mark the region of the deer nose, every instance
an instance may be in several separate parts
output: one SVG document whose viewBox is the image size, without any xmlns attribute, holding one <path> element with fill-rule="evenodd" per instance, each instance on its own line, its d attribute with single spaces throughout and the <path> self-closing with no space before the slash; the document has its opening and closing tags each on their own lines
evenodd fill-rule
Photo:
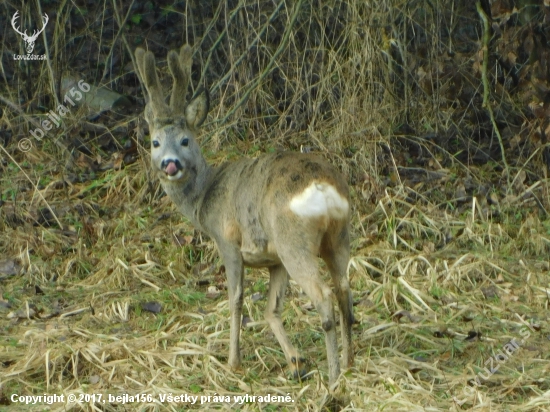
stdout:
<svg viewBox="0 0 550 412">
<path fill-rule="evenodd" d="M 179 171 L 183 169 L 183 167 L 181 163 L 178 159 L 163 159 L 161 163 L 161 168 L 166 174 L 170 176 L 174 176 Z"/>
</svg>

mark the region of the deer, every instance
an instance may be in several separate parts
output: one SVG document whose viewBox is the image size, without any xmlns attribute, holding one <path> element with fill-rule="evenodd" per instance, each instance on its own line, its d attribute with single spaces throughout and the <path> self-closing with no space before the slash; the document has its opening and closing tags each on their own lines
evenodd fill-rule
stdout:
<svg viewBox="0 0 550 412">
<path fill-rule="evenodd" d="M 347 271 L 350 254 L 350 197 L 347 182 L 337 169 L 323 159 L 312 154 L 285 152 L 265 154 L 254 159 L 245 158 L 215 166 L 209 165 L 203 156 L 196 135 L 207 116 L 210 104 L 209 92 L 201 87 L 187 104 L 185 98 L 192 70 L 192 48 L 186 44 L 179 51 L 169 50 L 166 60 L 174 83 L 168 105 L 165 100 L 157 73 L 154 53 L 138 47 L 135 52 L 137 68 L 149 98 L 144 110 L 144 117 L 149 127 L 151 143 L 151 166 L 164 191 L 194 227 L 214 240 L 225 267 L 230 314 L 230 331 L 228 363 L 232 371 L 242 370 L 239 344 L 242 321 L 244 267 L 266 267 L 269 272 L 269 287 L 265 312 L 265 318 L 282 349 L 292 378 L 300 380 L 308 377 L 308 362 L 292 344 L 284 329 L 281 316 L 289 277 L 304 291 L 318 312 L 325 338 L 330 388 L 338 381 L 340 366 L 333 299 L 335 294 L 339 309 L 342 344 L 342 361 L 347 369 L 353 365 L 352 331 L 353 317 L 352 296 Z M 319 256 L 326 263 L 334 288 L 334 292 L 319 275 Z"/>
</svg>

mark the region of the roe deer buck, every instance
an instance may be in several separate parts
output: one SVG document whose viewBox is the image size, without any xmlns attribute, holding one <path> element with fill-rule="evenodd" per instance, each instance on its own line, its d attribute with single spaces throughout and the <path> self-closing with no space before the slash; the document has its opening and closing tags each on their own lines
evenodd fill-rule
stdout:
<svg viewBox="0 0 550 412">
<path fill-rule="evenodd" d="M 236 370 L 241 364 L 239 344 L 243 299 L 244 266 L 269 267 L 270 283 L 265 317 L 281 346 L 295 378 L 302 378 L 306 373 L 305 362 L 284 331 L 281 315 L 289 274 L 306 293 L 318 311 L 325 334 L 330 386 L 336 381 L 340 372 L 332 290 L 323 282 L 318 272 L 318 255 L 326 262 L 332 278 L 340 311 L 343 346 L 343 362 L 347 368 L 354 363 L 351 338 L 353 318 L 352 297 L 347 276 L 347 266 L 349 259 L 349 230 L 350 204 L 348 186 L 337 170 L 323 160 L 312 155 L 292 153 L 276 153 L 253 159 L 244 159 L 214 167 L 207 165 L 195 137 L 195 131 L 205 120 L 209 107 L 208 94 L 203 90 L 186 105 L 185 96 L 191 75 L 192 53 L 190 46 L 184 44 L 179 54 L 173 50 L 168 53 L 168 65 L 174 81 L 169 106 L 165 103 L 152 52 L 137 48 L 135 54 L 139 71 L 149 96 L 144 115 L 150 129 L 152 167 L 167 194 L 194 226 L 214 239 L 225 264 L 228 283 L 230 319 L 229 366 Z"/>
</svg>

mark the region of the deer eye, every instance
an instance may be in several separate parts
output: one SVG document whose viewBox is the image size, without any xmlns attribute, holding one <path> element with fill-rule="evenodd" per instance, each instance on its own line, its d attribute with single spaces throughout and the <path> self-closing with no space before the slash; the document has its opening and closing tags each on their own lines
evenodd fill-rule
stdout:
<svg viewBox="0 0 550 412">
<path fill-rule="evenodd" d="M 181 146 L 187 147 L 189 143 L 189 139 L 187 138 L 183 138 L 181 142 Z"/>
<path fill-rule="evenodd" d="M 152 143 L 152 144 L 154 148 L 158 148 L 160 145 L 161 144 L 157 141 L 155 139 Z"/>
</svg>

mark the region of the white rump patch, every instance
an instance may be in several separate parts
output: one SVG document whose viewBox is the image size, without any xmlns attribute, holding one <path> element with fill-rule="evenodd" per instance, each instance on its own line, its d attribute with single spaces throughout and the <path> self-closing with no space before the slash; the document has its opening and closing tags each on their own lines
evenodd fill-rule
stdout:
<svg viewBox="0 0 550 412">
<path fill-rule="evenodd" d="M 325 216 L 339 219 L 343 218 L 347 215 L 349 207 L 348 200 L 341 196 L 333 186 L 325 183 L 316 183 L 314 182 L 301 193 L 293 197 L 290 202 L 290 208 L 296 215 L 306 217 L 316 217 Z"/>
</svg>

